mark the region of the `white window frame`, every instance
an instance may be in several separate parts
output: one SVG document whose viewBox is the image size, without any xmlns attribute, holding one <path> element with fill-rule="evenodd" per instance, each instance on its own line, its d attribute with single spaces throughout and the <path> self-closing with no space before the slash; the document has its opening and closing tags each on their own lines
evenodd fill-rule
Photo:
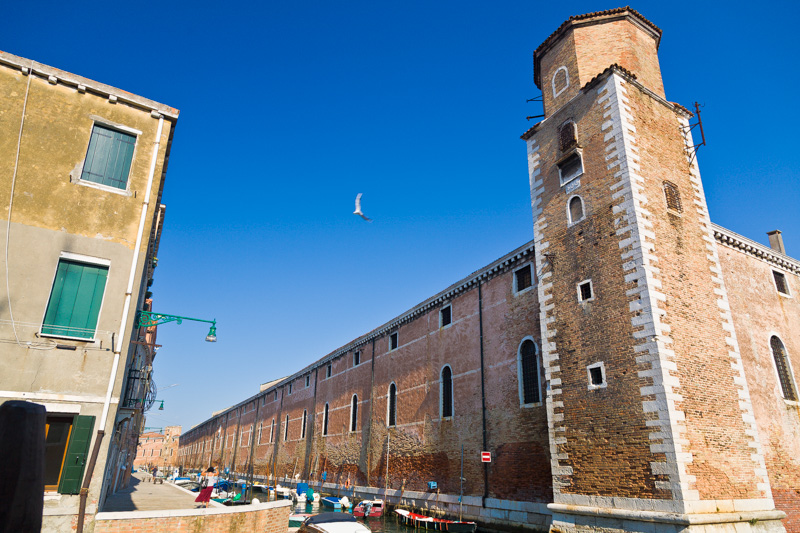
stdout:
<svg viewBox="0 0 800 533">
<path fill-rule="evenodd" d="M 578 224 L 586 219 L 586 203 L 580 195 L 575 194 L 569 197 L 566 206 L 566 211 L 568 223 L 568 227 Z M 572 214 L 570 208 L 572 202 L 576 197 L 581 203 L 582 214 L 581 218 L 577 220 L 572 220 Z"/>
<path fill-rule="evenodd" d="M 273 417 L 271 423 L 270 428 L 270 432 L 269 443 L 273 443 L 274 442 L 275 422 L 275 417 Z"/>
<path fill-rule="evenodd" d="M 792 298 L 791 291 L 789 284 L 789 279 L 784 272 L 773 268 L 771 269 L 773 285 L 775 288 L 777 293 L 781 296 L 787 298 Z M 775 276 L 776 273 L 782 275 L 788 292 L 786 293 L 781 292 L 776 281 Z"/>
<path fill-rule="evenodd" d="M 329 422 L 329 417 L 330 411 L 329 404 L 330 403 L 326 402 L 323 408 L 322 426 L 321 431 L 323 437 L 327 437 L 329 434 L 328 428 Z"/>
<path fill-rule="evenodd" d="M 284 442 L 288 442 L 288 430 L 290 418 L 289 419 L 289 414 L 287 414 L 285 419 L 284 436 Z"/>
<path fill-rule="evenodd" d="M 387 404 L 386 417 L 387 427 L 397 427 L 397 393 L 398 389 L 396 384 L 393 380 L 387 389 Z M 390 410 L 391 406 L 390 402 L 391 392 L 391 388 L 394 384 L 395 390 L 395 424 L 390 424 Z"/>
<path fill-rule="evenodd" d="M 308 388 L 310 385 L 310 374 L 305 376 L 305 388 Z"/>
<path fill-rule="evenodd" d="M 440 420 L 450 420 L 454 418 L 455 413 L 454 390 L 455 390 L 454 383 L 454 373 L 451 365 L 446 364 L 441 367 L 439 375 L 439 396 Z M 448 417 L 443 416 L 444 399 L 443 382 L 442 375 L 445 368 L 450 368 L 451 396 L 450 400 L 451 406 L 451 413 Z"/>
<path fill-rule="evenodd" d="M 124 196 L 132 196 L 131 185 L 131 176 L 134 170 L 134 163 L 138 154 L 142 132 L 134 128 L 120 124 L 98 116 L 90 115 L 89 117 L 93 122 L 89 132 L 89 137 L 86 143 L 83 153 L 83 157 L 79 163 L 70 174 L 70 181 L 76 184 Z M 82 179 L 82 175 L 86 160 L 93 130 L 96 124 L 106 128 L 115 130 L 135 137 L 134 149 L 131 159 L 131 167 L 129 171 L 125 189 L 121 189 L 87 180 Z"/>
<path fill-rule="evenodd" d="M 293 381 L 290 381 L 288 384 L 288 391 L 287 395 L 291 395 L 293 391 Z"/>
<path fill-rule="evenodd" d="M 440 308 L 439 313 L 439 329 L 448 328 L 453 324 L 452 304 L 449 303 Z M 446 309 L 450 309 L 450 322 L 447 324 L 443 324 L 443 311 Z"/>
<path fill-rule="evenodd" d="M 361 363 L 361 351 L 359 350 L 354 350 L 353 355 L 353 366 L 355 367 L 360 365 Z M 358 359 L 358 362 L 356 362 L 356 359 Z"/>
<path fill-rule="evenodd" d="M 795 393 L 800 397 L 800 390 L 798 390 L 797 383 L 788 350 L 782 336 L 775 332 L 769 332 L 766 339 L 767 349 L 772 365 L 779 393 L 784 402 L 789 405 L 800 406 L 800 401 L 787 400 L 784 394 L 783 388 L 781 385 L 781 378 L 776 364 L 774 355 L 771 344 L 771 339 L 773 336 L 779 339 L 785 352 L 785 358 L 789 375 L 789 379 L 794 388 Z"/>
<path fill-rule="evenodd" d="M 532 290 L 536 285 L 535 272 L 533 268 L 533 264 L 529 262 L 519 267 L 513 271 L 512 276 L 512 291 L 515 296 L 526 293 Z M 525 289 L 519 290 L 518 288 L 517 273 L 525 268 L 529 268 L 531 276 L 531 285 Z"/>
<path fill-rule="evenodd" d="M 350 405 L 350 415 L 349 419 L 348 432 L 354 433 L 359 431 L 358 427 L 358 423 L 357 408 L 359 403 L 357 394 L 353 394 L 351 398 Z M 355 419 L 354 416 L 354 412 L 353 408 L 355 404 L 356 408 Z M 355 430 L 353 428 L 355 424 Z"/>
<path fill-rule="evenodd" d="M 262 441 L 263 425 L 263 421 L 260 421 L 258 427 L 258 432 L 256 444 L 261 445 L 262 444 L 261 439 Z"/>
<path fill-rule="evenodd" d="M 330 379 L 332 376 L 332 363 L 328 363 L 326 369 L 326 379 Z"/>
<path fill-rule="evenodd" d="M 594 289 L 592 279 L 586 279 L 577 283 L 576 286 L 578 302 L 582 303 L 594 301 L 596 298 L 596 294 Z M 581 286 L 586 284 L 588 282 L 591 293 L 591 297 L 586 299 L 582 298 L 581 290 Z"/>
<path fill-rule="evenodd" d="M 301 440 L 305 439 L 306 437 L 307 415 L 307 411 L 308 410 L 304 409 L 302 418 L 301 423 Z"/>
<path fill-rule="evenodd" d="M 571 150 L 556 163 L 557 169 L 558 169 L 560 186 L 564 186 L 573 181 L 582 177 L 586 171 L 583 162 L 582 151 L 579 147 Z M 562 174 L 562 164 L 574 156 L 577 156 L 580 162 L 580 172 L 573 176 L 565 180 Z"/>
<path fill-rule="evenodd" d="M 587 371 L 588 385 L 587 390 L 594 390 L 608 387 L 607 386 L 607 379 L 604 364 L 602 361 L 591 364 L 586 367 Z M 600 368 L 601 372 L 602 379 L 602 383 L 597 385 L 592 383 L 591 369 Z"/>
<path fill-rule="evenodd" d="M 524 408 L 535 407 L 543 405 L 543 397 L 541 373 L 541 353 L 538 345 L 533 337 L 529 335 L 523 338 L 519 343 L 517 352 L 518 388 L 518 392 L 520 407 Z M 539 402 L 524 403 L 524 388 L 521 352 L 522 345 L 528 340 L 532 342 L 534 346 L 535 352 L 537 383 L 539 394 Z"/>
<path fill-rule="evenodd" d="M 570 83 L 569 75 L 567 67 L 562 65 L 555 70 L 551 80 L 551 84 L 553 93 L 553 98 L 557 98 L 559 96 L 569 87 Z M 561 72 L 562 70 L 565 74 L 566 82 L 564 86 L 561 90 L 556 91 L 556 78 L 559 72 Z"/>
</svg>

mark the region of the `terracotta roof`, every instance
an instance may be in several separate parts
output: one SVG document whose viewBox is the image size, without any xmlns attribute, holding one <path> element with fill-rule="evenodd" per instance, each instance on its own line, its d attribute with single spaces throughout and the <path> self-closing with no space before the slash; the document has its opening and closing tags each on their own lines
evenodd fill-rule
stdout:
<svg viewBox="0 0 800 533">
<path fill-rule="evenodd" d="M 538 56 L 546 50 L 557 38 L 577 21 L 582 21 L 594 18 L 627 13 L 632 15 L 645 25 L 652 29 L 658 36 L 656 46 L 658 47 L 662 30 L 652 22 L 645 18 L 642 14 L 628 6 L 588 13 L 574 16 L 570 16 L 568 20 L 564 22 L 549 36 L 540 44 L 534 52 L 534 83 L 540 88 L 539 73 L 539 60 Z"/>
</svg>

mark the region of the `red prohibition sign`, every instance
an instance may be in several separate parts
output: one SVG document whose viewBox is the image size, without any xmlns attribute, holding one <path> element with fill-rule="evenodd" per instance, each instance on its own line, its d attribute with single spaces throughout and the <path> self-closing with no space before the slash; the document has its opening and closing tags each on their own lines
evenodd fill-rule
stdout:
<svg viewBox="0 0 800 533">
<path fill-rule="evenodd" d="M 491 462 L 491 452 L 481 452 L 481 458 L 482 462 Z"/>
</svg>

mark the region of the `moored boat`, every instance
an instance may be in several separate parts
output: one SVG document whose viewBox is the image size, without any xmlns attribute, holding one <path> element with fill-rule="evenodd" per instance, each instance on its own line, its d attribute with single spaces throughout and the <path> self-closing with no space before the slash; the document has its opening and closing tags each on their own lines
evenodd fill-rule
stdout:
<svg viewBox="0 0 800 533">
<path fill-rule="evenodd" d="M 411 527 L 451 532 L 454 533 L 475 533 L 477 526 L 476 522 L 469 522 L 457 521 L 421 515 L 400 509 L 395 509 L 395 512 L 403 524 Z"/>
<path fill-rule="evenodd" d="M 321 498 L 320 502 L 325 506 L 335 509 L 350 509 L 350 503 L 347 497 L 340 498 L 332 496 Z"/>
<path fill-rule="evenodd" d="M 380 499 L 374 500 L 362 500 L 353 510 L 353 515 L 357 517 L 378 517 L 382 516 L 384 509 L 384 501 Z"/>
<path fill-rule="evenodd" d="M 329 512 L 311 516 L 304 521 L 298 532 L 299 533 L 371 533 L 370 529 L 362 523 L 357 521 L 353 515 L 345 513 Z"/>
<path fill-rule="evenodd" d="M 304 521 L 312 515 L 305 513 L 295 513 L 289 516 L 289 522 L 288 527 L 301 527 Z"/>
</svg>

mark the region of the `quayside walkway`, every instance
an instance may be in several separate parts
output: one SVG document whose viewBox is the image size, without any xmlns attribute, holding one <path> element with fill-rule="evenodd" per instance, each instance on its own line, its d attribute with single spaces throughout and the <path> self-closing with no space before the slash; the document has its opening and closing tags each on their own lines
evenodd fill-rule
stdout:
<svg viewBox="0 0 800 533">
<path fill-rule="evenodd" d="M 107 497 L 102 512 L 148 511 L 180 509 L 192 509 L 201 508 L 203 504 L 195 503 L 196 493 L 192 493 L 167 482 L 155 484 L 151 482 L 144 482 L 145 476 L 149 479 L 149 475 L 142 472 L 137 472 L 132 475 L 129 487 Z M 210 506 L 223 507 L 219 504 L 212 501 Z"/>
</svg>

